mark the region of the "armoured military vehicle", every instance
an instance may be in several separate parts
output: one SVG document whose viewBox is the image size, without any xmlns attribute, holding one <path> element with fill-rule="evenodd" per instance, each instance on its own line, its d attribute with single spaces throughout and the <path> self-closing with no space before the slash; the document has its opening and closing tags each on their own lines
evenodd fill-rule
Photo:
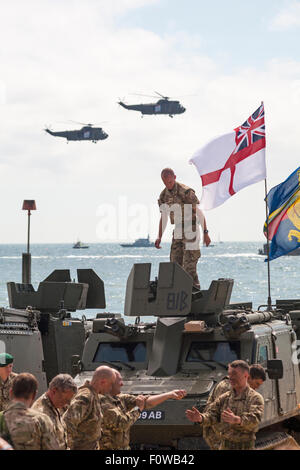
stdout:
<svg viewBox="0 0 300 470">
<path fill-rule="evenodd" d="M 0 352 L 8 352 L 14 356 L 14 371 L 19 372 L 31 372 L 37 377 L 39 384 L 39 395 L 44 392 L 52 378 L 59 373 L 72 373 L 71 356 L 81 357 L 86 337 L 89 330 L 89 323 L 84 316 L 80 318 L 75 318 L 70 314 L 77 310 L 105 308 L 105 302 L 104 283 L 92 269 L 77 269 L 78 282 L 71 281 L 70 270 L 54 270 L 44 281 L 40 282 L 36 291 L 31 284 L 7 282 L 9 302 L 10 308 L 0 308 Z"/>
<path fill-rule="evenodd" d="M 151 448 L 163 447 L 167 448 L 190 449 L 205 448 L 201 427 L 188 421 L 185 416 L 185 410 L 196 405 L 200 410 L 204 409 L 209 394 L 217 383 L 225 376 L 228 363 L 241 358 L 249 363 L 259 363 L 267 369 L 268 377 L 260 390 L 265 400 L 264 418 L 261 424 L 263 443 L 268 439 L 281 439 L 278 429 L 291 418 L 298 418 L 300 411 L 300 379 L 295 347 L 300 324 L 300 301 L 278 301 L 273 309 L 253 311 L 251 303 L 229 304 L 234 280 L 230 279 L 213 280 L 207 291 L 193 291 L 192 278 L 176 263 L 161 263 L 157 280 L 150 281 L 151 264 L 134 264 L 127 283 L 124 315 L 135 318 L 134 324 L 126 324 L 120 315 L 98 314 L 92 323 L 92 329 L 86 341 L 81 360 L 73 365 L 78 372 L 76 379 L 78 386 L 91 377 L 92 371 L 101 364 L 108 364 L 121 371 L 124 383 L 123 392 L 135 394 L 156 394 L 176 389 L 185 389 L 188 395 L 181 401 L 168 401 L 152 410 L 143 411 L 137 423 L 132 427 L 131 440 L 132 447 Z M 157 321 L 141 322 L 140 316 L 158 317 Z M 273 434 L 276 425 L 277 435 Z M 297 427 L 297 422 L 292 423 Z"/>
<path fill-rule="evenodd" d="M 268 378 L 260 390 L 265 400 L 265 410 L 261 430 L 273 439 L 275 426 L 277 431 L 285 426 L 297 428 L 300 409 L 299 365 L 297 359 L 297 339 L 300 334 L 300 300 L 277 301 L 273 309 L 253 311 L 251 303 L 229 304 L 234 281 L 230 279 L 213 280 L 208 290 L 194 291 L 191 278 L 177 263 L 160 263 L 158 278 L 150 280 L 151 264 L 134 264 L 127 282 L 124 315 L 135 319 L 132 324 L 126 323 L 120 314 L 98 313 L 94 319 L 74 318 L 71 312 L 87 308 L 104 309 L 105 305 L 104 283 L 93 270 L 78 270 L 78 282 L 71 282 L 69 270 L 56 270 L 41 283 L 36 291 L 31 284 L 8 283 L 10 308 L 0 310 L 0 351 L 4 349 L 15 356 L 14 369 L 18 372 L 26 370 L 35 374 L 39 381 L 39 393 L 43 393 L 52 377 L 61 372 L 72 373 L 78 385 L 91 378 L 94 369 L 104 363 L 121 370 L 124 383 L 123 392 L 135 394 L 158 394 L 174 389 L 186 389 L 188 395 L 181 401 L 168 401 L 152 410 L 143 411 L 137 423 L 132 427 L 131 447 L 193 449 L 204 448 L 201 426 L 190 423 L 185 416 L 185 410 L 195 405 L 203 411 L 210 391 L 225 376 L 228 363 L 239 358 L 249 362 L 262 364 L 268 370 Z M 140 316 L 149 317 L 149 322 L 142 322 Z"/>
</svg>

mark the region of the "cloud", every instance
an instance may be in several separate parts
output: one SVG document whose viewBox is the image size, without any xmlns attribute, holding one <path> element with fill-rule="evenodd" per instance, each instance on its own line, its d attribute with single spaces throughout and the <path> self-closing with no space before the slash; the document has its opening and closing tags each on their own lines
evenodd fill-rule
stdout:
<svg viewBox="0 0 300 470">
<path fill-rule="evenodd" d="M 268 28 L 272 31 L 285 31 L 297 28 L 300 26 L 300 1 L 294 1 L 280 11 L 271 21 Z"/>
<path fill-rule="evenodd" d="M 277 184 L 297 167 L 298 137 L 298 111 L 300 104 L 300 62 L 274 59 L 259 68 L 237 68 L 226 74 L 203 50 L 203 37 L 181 31 L 159 34 L 139 27 L 129 28 L 120 20 L 127 9 L 140 8 L 155 1 L 147 0 L 103 2 L 98 0 L 80 1 L 8 1 L 0 13 L 0 41 L 6 46 L 0 50 L 1 82 L 6 86 L 5 101 L 1 105 L 2 120 L 0 137 L 1 153 L 0 157 L 1 185 L 5 200 L 2 209 L 3 224 L 0 241 L 23 242 L 23 232 L 14 228 L 19 216 L 18 210 L 23 198 L 36 199 L 38 208 L 35 225 L 32 235 L 34 242 L 68 242 L 78 235 L 86 241 L 96 241 L 97 209 L 101 203 L 116 203 L 125 195 L 130 203 L 155 204 L 162 187 L 159 175 L 162 167 L 174 166 L 179 180 L 192 187 L 201 195 L 200 180 L 194 168 L 188 165 L 188 160 L 196 149 L 218 134 L 227 132 L 243 122 L 264 99 L 266 105 L 268 176 L 270 186 Z M 261 235 L 264 212 L 262 184 L 247 188 L 219 209 L 207 215 L 212 233 L 221 232 L 222 239 L 257 239 Z M 128 93 L 153 94 L 154 90 L 169 96 L 179 97 L 187 112 L 181 116 L 145 116 L 142 120 L 139 113 L 124 110 L 117 105 L 119 95 L 131 103 L 144 100 Z M 55 138 L 42 131 L 46 123 L 59 130 L 77 128 L 75 124 L 59 122 L 70 120 L 96 123 L 108 121 L 102 125 L 110 138 L 95 145 L 90 142 L 71 142 L 67 145 L 64 139 Z M 195 97 L 180 97 L 197 92 Z M 153 232 L 158 229 L 154 223 Z"/>
</svg>

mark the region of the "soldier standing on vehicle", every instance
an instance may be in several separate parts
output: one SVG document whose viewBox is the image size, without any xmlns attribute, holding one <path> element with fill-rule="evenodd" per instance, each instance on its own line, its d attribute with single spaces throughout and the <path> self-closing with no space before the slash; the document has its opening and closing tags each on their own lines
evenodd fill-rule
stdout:
<svg viewBox="0 0 300 470">
<path fill-rule="evenodd" d="M 213 450 L 218 450 L 221 444 L 221 440 L 219 430 L 220 426 L 222 431 L 222 424 L 217 424 L 213 425 L 203 425 L 203 437 L 209 446 Z M 263 367 L 258 364 L 254 364 L 250 366 L 250 374 L 248 380 L 248 384 L 253 390 L 257 390 L 262 384 L 266 379 L 266 374 Z M 204 412 L 206 412 L 211 404 L 224 393 L 228 392 L 232 389 L 229 378 L 230 377 L 226 376 L 215 387 L 209 396 L 206 405 Z"/>
<path fill-rule="evenodd" d="M 170 215 L 171 224 L 175 224 L 170 254 L 170 261 L 178 263 L 193 278 L 194 286 L 200 289 L 200 285 L 197 270 L 197 262 L 201 255 L 200 250 L 200 242 L 199 221 L 202 226 L 204 243 L 208 246 L 211 241 L 208 232 L 204 215 L 198 207 L 199 201 L 194 190 L 176 181 L 176 176 L 174 172 L 171 168 L 164 168 L 161 173 L 161 177 L 165 185 L 165 189 L 161 193 L 158 202 L 161 213 L 161 218 L 159 224 L 159 228 L 158 237 L 155 242 L 155 246 L 157 249 L 161 248 L 160 243 L 167 224 L 168 214 Z"/>
<path fill-rule="evenodd" d="M 100 396 L 100 402 L 103 415 L 102 429 L 102 433 L 100 441 L 100 450 L 130 450 L 129 444 L 130 440 L 130 428 L 137 420 L 143 410 L 152 408 L 160 404 L 169 399 L 174 399 L 178 400 L 183 398 L 186 394 L 186 390 L 175 390 L 157 395 L 150 396 L 123 394 L 120 393 L 123 382 L 121 374 L 115 370 L 115 381 L 110 395 Z"/>
<path fill-rule="evenodd" d="M 101 429 L 102 415 L 99 398 L 99 394 L 106 394 L 111 392 L 112 386 L 115 379 L 115 374 L 113 369 L 107 366 L 100 366 L 94 371 L 91 382 L 87 381 L 79 388 L 77 393 L 72 400 L 67 411 L 63 414 L 63 420 L 67 430 L 67 439 L 68 445 L 71 450 L 97 450 L 99 447 L 99 441 L 101 434 Z"/>
<path fill-rule="evenodd" d="M 67 374 L 60 374 L 53 378 L 49 385 L 48 391 L 36 400 L 32 406 L 32 408 L 45 414 L 50 418 L 54 425 L 55 429 L 55 433 L 61 450 L 67 450 L 67 440 L 66 431 L 62 419 L 62 415 L 65 407 L 70 404 L 72 398 L 77 391 L 77 387 L 72 377 Z"/>
<path fill-rule="evenodd" d="M 9 391 L 11 387 L 13 381 L 17 374 L 12 372 L 13 366 L 13 360 L 14 360 L 13 356 L 7 353 L 1 353 L 0 356 L 0 411 L 2 411 L 7 408 L 7 407 L 10 402 Z"/>
<path fill-rule="evenodd" d="M 49 417 L 44 414 L 30 408 L 35 398 L 37 391 L 37 380 L 32 374 L 26 373 L 21 373 L 14 379 L 10 393 L 11 397 L 11 402 L 6 410 L 0 413 L 0 436 L 10 443 L 15 450 L 59 450 L 59 446 L 55 434 L 54 426 Z"/>
<path fill-rule="evenodd" d="M 192 410 L 186 410 L 186 416 L 190 421 L 202 423 L 205 425 L 213 425 L 220 422 L 219 431 L 221 438 L 221 444 L 218 450 L 249 450 L 254 449 L 255 439 L 255 435 L 258 430 L 259 424 L 262 418 L 264 409 L 264 401 L 262 396 L 248 385 L 248 380 L 250 371 L 249 366 L 245 361 L 238 360 L 233 362 L 229 365 L 229 380 L 232 388 L 229 392 L 224 393 L 214 402 L 209 407 L 206 412 L 200 413 L 194 406 Z"/>
</svg>

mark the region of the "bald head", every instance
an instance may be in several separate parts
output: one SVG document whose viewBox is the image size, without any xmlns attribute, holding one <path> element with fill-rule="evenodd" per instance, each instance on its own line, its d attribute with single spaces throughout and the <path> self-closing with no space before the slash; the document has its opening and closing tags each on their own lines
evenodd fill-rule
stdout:
<svg viewBox="0 0 300 470">
<path fill-rule="evenodd" d="M 115 380 L 115 370 L 107 366 L 99 366 L 94 372 L 91 382 L 91 384 L 97 392 L 102 394 L 106 394 L 111 392 L 112 386 Z"/>
</svg>

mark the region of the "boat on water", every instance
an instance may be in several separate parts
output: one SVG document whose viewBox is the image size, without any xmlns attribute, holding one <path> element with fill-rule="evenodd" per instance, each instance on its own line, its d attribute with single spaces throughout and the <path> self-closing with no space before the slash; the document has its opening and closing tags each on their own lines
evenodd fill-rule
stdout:
<svg viewBox="0 0 300 470">
<path fill-rule="evenodd" d="M 283 256 L 300 256 L 300 248 L 298 248 L 295 250 L 290 252 Z M 259 249 L 258 254 L 261 255 L 267 256 L 267 244 L 266 242 L 263 246 L 263 249 Z"/>
<path fill-rule="evenodd" d="M 73 246 L 74 249 L 85 249 L 89 248 L 89 246 L 80 241 L 76 242 Z"/>
<path fill-rule="evenodd" d="M 154 242 L 150 242 L 150 241 L 149 234 L 147 238 L 142 238 L 136 239 L 134 243 L 128 244 L 121 244 L 119 245 L 126 248 L 131 247 L 153 247 L 155 246 Z"/>
</svg>

